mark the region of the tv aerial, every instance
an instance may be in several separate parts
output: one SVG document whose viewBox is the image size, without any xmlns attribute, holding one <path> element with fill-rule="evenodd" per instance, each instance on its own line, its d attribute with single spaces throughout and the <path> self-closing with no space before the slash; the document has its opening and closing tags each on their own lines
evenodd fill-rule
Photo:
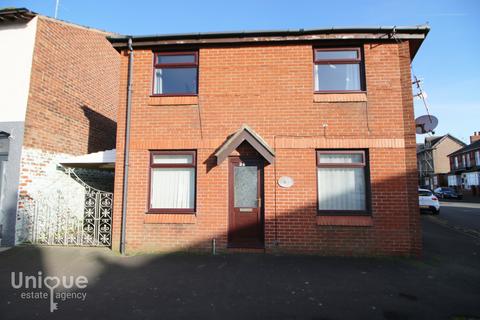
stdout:
<svg viewBox="0 0 480 320">
<path fill-rule="evenodd" d="M 421 99 L 423 103 L 427 113 L 428 114 L 418 117 L 415 121 L 416 134 L 423 134 L 430 133 L 434 134 L 434 130 L 438 124 L 438 120 L 434 115 L 430 115 L 428 106 L 426 101 L 427 97 L 426 92 L 422 90 L 421 83 L 422 81 L 415 76 L 414 77 L 414 81 L 411 83 L 417 87 L 418 93 L 414 97 Z"/>
</svg>

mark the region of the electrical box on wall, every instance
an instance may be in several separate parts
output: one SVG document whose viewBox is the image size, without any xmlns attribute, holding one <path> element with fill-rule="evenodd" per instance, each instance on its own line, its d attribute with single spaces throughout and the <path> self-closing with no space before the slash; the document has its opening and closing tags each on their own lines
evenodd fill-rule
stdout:
<svg viewBox="0 0 480 320">
<path fill-rule="evenodd" d="M 0 161 L 5 161 L 8 159 L 9 147 L 10 140 L 9 139 L 10 134 L 7 133 L 3 131 L 0 131 Z"/>
</svg>

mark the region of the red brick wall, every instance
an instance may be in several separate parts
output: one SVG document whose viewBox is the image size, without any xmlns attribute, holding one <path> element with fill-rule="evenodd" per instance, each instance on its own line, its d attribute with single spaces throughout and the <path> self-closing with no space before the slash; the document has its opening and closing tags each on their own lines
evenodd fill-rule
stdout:
<svg viewBox="0 0 480 320">
<path fill-rule="evenodd" d="M 130 166 L 127 213 L 127 251 L 210 250 L 211 238 L 216 238 L 219 250 L 225 249 L 228 220 L 228 160 L 216 167 L 213 154 L 227 136 L 239 129 L 244 123 L 249 125 L 265 139 L 276 152 L 276 162 L 265 167 L 265 243 L 267 251 L 300 252 L 326 254 L 385 254 L 404 255 L 419 254 L 421 249 L 416 174 L 415 141 L 408 42 L 364 45 L 367 87 L 368 94 L 313 94 L 312 46 L 307 44 L 239 46 L 204 48 L 199 49 L 199 97 L 181 97 L 165 98 L 151 97 L 153 56 L 151 50 L 135 50 L 134 57 Z M 372 192 L 372 219 L 368 226 L 339 226 L 317 225 L 316 204 L 317 197 L 315 148 L 369 148 Z M 197 211 L 195 216 L 147 214 L 149 151 L 153 149 L 197 149 Z M 118 123 L 115 202 L 114 217 L 114 248 L 118 249 L 120 229 L 125 122 Z M 127 56 L 123 54 L 121 68 L 119 119 L 125 114 Z M 295 182 L 293 187 L 286 189 L 278 188 L 276 181 L 282 175 L 292 176 Z M 355 219 L 348 220 L 350 224 L 355 224 Z"/>
<path fill-rule="evenodd" d="M 64 186 L 77 183 L 57 169 L 58 162 L 72 155 L 79 155 L 114 148 L 116 140 L 116 109 L 118 105 L 119 66 L 120 60 L 118 54 L 106 39 L 107 33 L 74 25 L 45 17 L 39 16 L 37 22 L 37 28 L 32 66 L 20 171 L 17 219 L 17 242 L 26 241 L 29 231 L 24 231 L 22 226 L 29 223 L 24 204 L 26 200 L 40 198 L 39 193 L 50 194 L 61 181 Z"/>
<path fill-rule="evenodd" d="M 116 135 L 116 110 L 118 101 L 119 57 L 106 38 L 107 33 L 70 24 L 39 16 L 38 21 L 31 75 L 31 80 L 25 125 L 24 146 L 48 151 L 78 155 L 96 151 L 114 148 Z"/>
</svg>

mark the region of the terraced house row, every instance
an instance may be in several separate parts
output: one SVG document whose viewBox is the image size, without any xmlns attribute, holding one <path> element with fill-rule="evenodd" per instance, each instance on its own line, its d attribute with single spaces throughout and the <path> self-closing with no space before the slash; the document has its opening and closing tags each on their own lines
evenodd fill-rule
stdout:
<svg viewBox="0 0 480 320">
<path fill-rule="evenodd" d="M 351 255 L 418 255 L 421 251 L 420 219 L 418 212 L 416 151 L 410 64 L 430 29 L 426 26 L 408 27 L 342 28 L 299 30 L 136 36 L 106 35 L 120 60 L 116 115 L 116 159 L 105 160 L 104 152 L 91 155 L 73 154 L 62 166 L 101 169 L 115 161 L 114 203 L 109 244 L 113 249 L 128 253 L 156 251 L 169 252 L 183 250 L 232 252 L 247 251 Z"/>
</svg>

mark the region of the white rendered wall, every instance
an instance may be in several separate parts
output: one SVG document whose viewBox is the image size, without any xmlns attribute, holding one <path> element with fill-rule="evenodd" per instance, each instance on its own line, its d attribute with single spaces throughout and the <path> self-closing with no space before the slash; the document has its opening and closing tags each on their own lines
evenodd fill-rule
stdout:
<svg viewBox="0 0 480 320">
<path fill-rule="evenodd" d="M 24 121 L 27 107 L 30 79 L 33 52 L 35 41 L 37 19 L 36 17 L 27 23 L 11 24 L 0 26 L 0 98 L 0 122 L 5 122 Z"/>
<path fill-rule="evenodd" d="M 65 159 L 68 155 L 59 153 L 47 152 L 37 149 L 23 147 L 22 152 L 22 160 L 21 167 L 25 172 L 26 178 L 21 177 L 20 182 L 24 185 L 20 187 L 26 196 L 20 196 L 19 204 L 21 204 L 17 212 L 16 225 L 16 245 L 31 240 L 35 217 L 33 204 L 39 201 L 38 204 L 47 205 L 59 210 L 68 210 L 70 216 L 75 216 L 80 219 L 83 219 L 84 212 L 85 188 L 79 183 L 63 172 L 57 169 L 58 164 L 60 159 Z M 32 199 L 30 206 L 25 199 Z M 54 219 L 53 213 L 57 211 L 53 211 L 50 219 Z M 59 201 L 60 196 L 66 201 Z M 26 180 L 30 180 L 27 184 Z"/>
</svg>

